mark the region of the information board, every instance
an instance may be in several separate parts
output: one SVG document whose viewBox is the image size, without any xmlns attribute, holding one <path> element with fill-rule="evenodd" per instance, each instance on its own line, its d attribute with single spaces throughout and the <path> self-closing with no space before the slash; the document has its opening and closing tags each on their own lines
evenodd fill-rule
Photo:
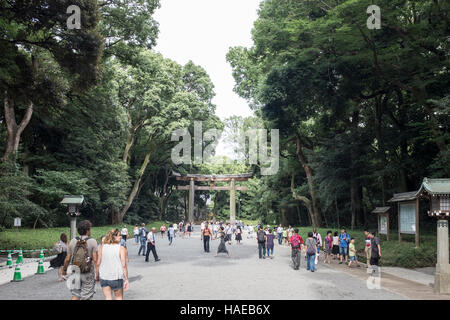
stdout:
<svg viewBox="0 0 450 320">
<path fill-rule="evenodd" d="M 402 233 L 415 234 L 416 232 L 416 207 L 415 203 L 403 203 L 405 204 L 400 204 L 400 232 Z"/>
<path fill-rule="evenodd" d="M 382 215 L 384 216 L 380 216 L 380 222 L 379 227 L 380 225 L 379 233 L 382 234 L 387 234 L 387 216 L 386 216 Z"/>
<path fill-rule="evenodd" d="M 20 227 L 21 225 L 21 218 L 15 218 L 14 221 L 14 226 L 16 227 Z"/>
</svg>

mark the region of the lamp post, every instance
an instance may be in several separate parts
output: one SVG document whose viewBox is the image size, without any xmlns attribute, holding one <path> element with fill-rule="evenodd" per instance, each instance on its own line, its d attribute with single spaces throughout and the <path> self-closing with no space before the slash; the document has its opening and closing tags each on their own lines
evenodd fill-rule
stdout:
<svg viewBox="0 0 450 320">
<path fill-rule="evenodd" d="M 61 200 L 61 204 L 67 205 L 67 210 L 68 208 L 67 214 L 70 218 L 70 239 L 72 239 L 76 237 L 76 222 L 77 216 L 81 215 L 80 214 L 79 210 L 81 206 L 84 202 L 84 196 L 82 195 L 65 195 L 62 201 Z"/>
</svg>

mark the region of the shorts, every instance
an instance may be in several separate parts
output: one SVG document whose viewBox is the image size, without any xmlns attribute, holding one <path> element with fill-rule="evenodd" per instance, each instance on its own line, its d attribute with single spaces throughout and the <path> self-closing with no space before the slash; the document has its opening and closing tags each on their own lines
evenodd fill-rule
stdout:
<svg viewBox="0 0 450 320">
<path fill-rule="evenodd" d="M 317 252 L 319 255 L 320 251 L 320 247 L 322 246 L 318 245 L 317 248 Z"/>
<path fill-rule="evenodd" d="M 330 248 L 330 247 L 326 245 L 324 248 L 325 253 L 327 254 L 331 254 L 332 250 L 332 248 Z"/>
<path fill-rule="evenodd" d="M 91 272 L 87 273 L 83 273 L 79 274 L 80 280 L 79 285 L 80 283 L 80 285 L 79 289 L 71 289 L 70 291 L 72 295 L 73 296 L 78 298 L 81 300 L 90 300 L 93 296 L 95 293 L 95 273 Z"/>
<path fill-rule="evenodd" d="M 348 247 L 341 247 L 340 245 L 339 250 L 339 254 L 344 256 L 348 255 Z"/>
<path fill-rule="evenodd" d="M 100 279 L 100 284 L 102 288 L 105 287 L 111 287 L 112 290 L 115 291 L 123 288 L 123 279 L 111 280 L 106 280 Z"/>
<path fill-rule="evenodd" d="M 357 257 L 355 256 L 351 256 L 349 257 L 351 262 L 353 261 L 357 261 Z"/>
</svg>

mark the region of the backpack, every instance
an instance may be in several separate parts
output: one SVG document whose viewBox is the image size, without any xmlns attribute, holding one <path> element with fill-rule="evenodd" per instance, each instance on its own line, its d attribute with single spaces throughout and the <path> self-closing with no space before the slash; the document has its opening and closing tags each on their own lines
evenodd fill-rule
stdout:
<svg viewBox="0 0 450 320">
<path fill-rule="evenodd" d="M 292 249 L 296 249 L 300 247 L 300 237 L 298 235 L 294 235 L 293 237 L 292 235 L 291 241 Z"/>
<path fill-rule="evenodd" d="M 91 270 L 92 263 L 91 258 L 90 258 L 88 249 L 87 242 L 90 238 L 90 236 L 83 240 L 81 237 L 76 237 L 77 242 L 73 253 L 72 264 L 73 265 L 77 265 L 75 266 L 79 267 L 81 273 L 89 273 Z"/>
<path fill-rule="evenodd" d="M 141 234 L 140 234 L 142 238 L 146 238 L 147 236 L 146 230 L 143 228 L 141 228 Z"/>
<path fill-rule="evenodd" d="M 261 243 L 265 242 L 265 232 L 263 230 L 259 230 L 257 236 L 258 243 L 259 242 Z"/>
<path fill-rule="evenodd" d="M 310 255 L 314 255 L 316 253 L 313 245 L 309 245 L 307 249 L 307 254 Z"/>
</svg>

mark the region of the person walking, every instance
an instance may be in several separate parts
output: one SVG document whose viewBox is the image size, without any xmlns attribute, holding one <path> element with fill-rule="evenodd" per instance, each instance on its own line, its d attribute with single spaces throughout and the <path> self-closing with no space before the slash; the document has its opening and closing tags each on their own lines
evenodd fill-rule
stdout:
<svg viewBox="0 0 450 320">
<path fill-rule="evenodd" d="M 315 260 L 317 249 L 317 242 L 315 238 L 313 236 L 313 232 L 308 232 L 308 237 L 305 242 L 306 251 L 307 263 L 307 270 L 311 270 L 311 272 L 315 272 Z"/>
<path fill-rule="evenodd" d="M 67 276 L 67 270 L 70 263 L 78 267 L 79 272 L 78 285 L 70 289 L 72 296 L 72 300 L 91 300 L 95 292 L 95 266 L 97 265 L 98 253 L 97 241 L 90 237 L 91 233 L 91 221 L 85 220 L 79 223 L 77 229 L 79 236 L 74 238 L 71 240 L 67 249 L 67 255 L 64 262 L 63 273 L 63 277 Z"/>
<path fill-rule="evenodd" d="M 367 265 L 367 269 L 369 269 L 371 268 L 370 264 L 371 254 L 371 237 L 368 230 L 364 230 L 365 238 L 365 253 Z"/>
<path fill-rule="evenodd" d="M 283 229 L 281 224 L 280 223 L 277 229 L 276 229 L 278 241 L 279 245 L 283 244 L 282 243 Z"/>
<path fill-rule="evenodd" d="M 295 227 L 293 236 L 291 238 L 291 243 L 290 241 L 291 249 L 291 257 L 293 262 L 294 270 L 298 270 L 300 266 L 301 251 L 303 247 L 303 240 L 301 236 L 299 234 L 299 229 Z"/>
<path fill-rule="evenodd" d="M 275 236 L 272 231 L 272 229 L 268 229 L 269 233 L 266 235 L 266 239 L 267 257 L 270 257 L 268 258 L 273 259 L 274 242 Z"/>
<path fill-rule="evenodd" d="M 313 231 L 313 238 L 315 238 L 317 243 L 317 254 L 315 260 L 315 265 L 317 266 L 319 261 L 320 251 L 321 246 L 322 248 L 322 239 L 320 233 L 318 233 L 316 228 L 314 228 Z"/>
<path fill-rule="evenodd" d="M 67 236 L 64 232 L 60 235 L 60 239 L 59 241 L 55 243 L 54 249 L 57 253 L 56 257 L 50 261 L 50 267 L 56 269 L 58 269 L 57 275 L 57 281 L 60 282 L 64 279 L 62 277 L 64 262 L 67 255 L 67 249 L 68 241 Z"/>
<path fill-rule="evenodd" d="M 210 228 L 209 228 L 207 223 L 206 222 L 205 227 L 202 232 L 203 241 L 204 247 L 204 252 L 210 253 L 210 245 L 211 233 L 212 235 Z"/>
<path fill-rule="evenodd" d="M 261 225 L 260 225 L 258 230 L 257 233 L 257 241 L 258 245 L 259 259 L 265 259 L 266 251 L 266 245 L 265 247 L 266 241 L 266 235 Z"/>
<path fill-rule="evenodd" d="M 183 221 L 182 220 L 179 224 L 179 228 L 181 237 L 184 238 L 185 232 L 185 226 Z"/>
<path fill-rule="evenodd" d="M 138 253 L 138 255 L 140 255 L 142 250 L 142 255 L 145 255 L 146 249 L 147 234 L 148 232 L 145 226 L 145 223 L 142 223 L 139 233 L 140 235 L 140 247 Z"/>
<path fill-rule="evenodd" d="M 163 240 L 166 230 L 166 226 L 163 224 L 160 228 L 161 236 Z"/>
<path fill-rule="evenodd" d="M 126 225 L 124 225 L 121 232 L 122 237 L 126 242 L 128 234 L 128 228 L 127 230 Z"/>
<path fill-rule="evenodd" d="M 233 227 L 229 222 L 227 225 L 226 234 L 227 240 L 229 245 L 233 244 L 232 243 L 231 240 L 232 242 Z"/>
<path fill-rule="evenodd" d="M 127 291 L 129 287 L 127 264 L 127 257 L 126 248 L 120 245 L 121 237 L 121 232 L 117 229 L 112 229 L 107 234 L 102 245 L 99 250 L 97 264 L 96 281 L 100 281 L 101 288 L 106 300 L 112 300 L 113 292 L 115 300 L 123 300 L 123 290 Z"/>
<path fill-rule="evenodd" d="M 325 251 L 324 263 L 326 263 L 328 259 L 328 265 L 329 264 L 331 264 L 331 257 L 333 245 L 333 241 L 332 232 L 330 229 L 327 233 L 326 237 L 324 239 L 324 253 Z"/>
<path fill-rule="evenodd" d="M 155 241 L 156 235 L 155 237 L 156 229 L 153 227 L 147 236 L 147 248 L 145 261 L 148 262 L 149 260 L 149 254 L 151 250 L 155 261 L 155 262 L 160 261 L 156 252 L 156 245 Z"/>
<path fill-rule="evenodd" d="M 355 244 L 355 239 L 353 238 L 351 238 L 349 246 L 349 255 L 350 261 L 348 265 L 349 268 L 351 268 L 352 262 L 355 262 L 357 266 L 357 267 L 361 267 L 360 266 L 357 259 Z"/>
<path fill-rule="evenodd" d="M 241 244 L 240 242 L 242 239 L 242 231 L 241 226 L 237 226 L 237 228 L 235 234 L 235 239 L 237 243 L 237 244 Z"/>
<path fill-rule="evenodd" d="M 133 233 L 135 240 L 136 244 L 140 243 L 139 242 L 139 228 L 137 224 L 134 226 Z"/>
<path fill-rule="evenodd" d="M 170 226 L 169 224 L 168 235 L 169 245 L 171 245 L 173 241 L 175 234 L 175 230 L 172 224 Z"/>
<path fill-rule="evenodd" d="M 179 224 L 175 223 L 173 225 L 173 237 L 171 238 L 175 238 L 176 236 L 176 234 L 178 230 L 178 225 Z"/>
<path fill-rule="evenodd" d="M 192 236 L 191 235 L 192 230 L 191 225 L 188 221 L 186 228 L 186 232 L 188 237 Z"/>
<path fill-rule="evenodd" d="M 224 228 L 222 225 L 219 229 L 218 234 L 218 238 L 220 239 L 220 243 L 219 245 L 215 256 L 217 257 L 219 253 L 226 253 L 229 259 L 230 255 L 226 247 L 226 243 L 225 239 L 226 235 L 225 234 Z"/>
<path fill-rule="evenodd" d="M 286 244 L 287 246 L 288 242 L 288 232 L 285 226 L 283 229 L 283 234 L 282 232 L 284 244 Z"/>
<path fill-rule="evenodd" d="M 335 233 L 334 231 L 333 242 L 332 252 L 333 256 L 333 260 L 339 259 L 339 238 L 337 230 Z"/>
<path fill-rule="evenodd" d="M 372 231 L 371 233 L 370 231 L 371 243 L 371 256 L 370 263 L 372 270 L 372 275 L 378 277 L 379 275 L 379 261 L 381 257 L 381 248 L 379 239 L 374 231 Z"/>
<path fill-rule="evenodd" d="M 339 236 L 339 250 L 340 260 L 339 264 L 342 264 L 345 257 L 346 264 L 348 261 L 348 246 L 350 239 L 349 235 L 346 232 L 345 228 L 343 226 L 341 229 L 341 233 Z"/>
</svg>

